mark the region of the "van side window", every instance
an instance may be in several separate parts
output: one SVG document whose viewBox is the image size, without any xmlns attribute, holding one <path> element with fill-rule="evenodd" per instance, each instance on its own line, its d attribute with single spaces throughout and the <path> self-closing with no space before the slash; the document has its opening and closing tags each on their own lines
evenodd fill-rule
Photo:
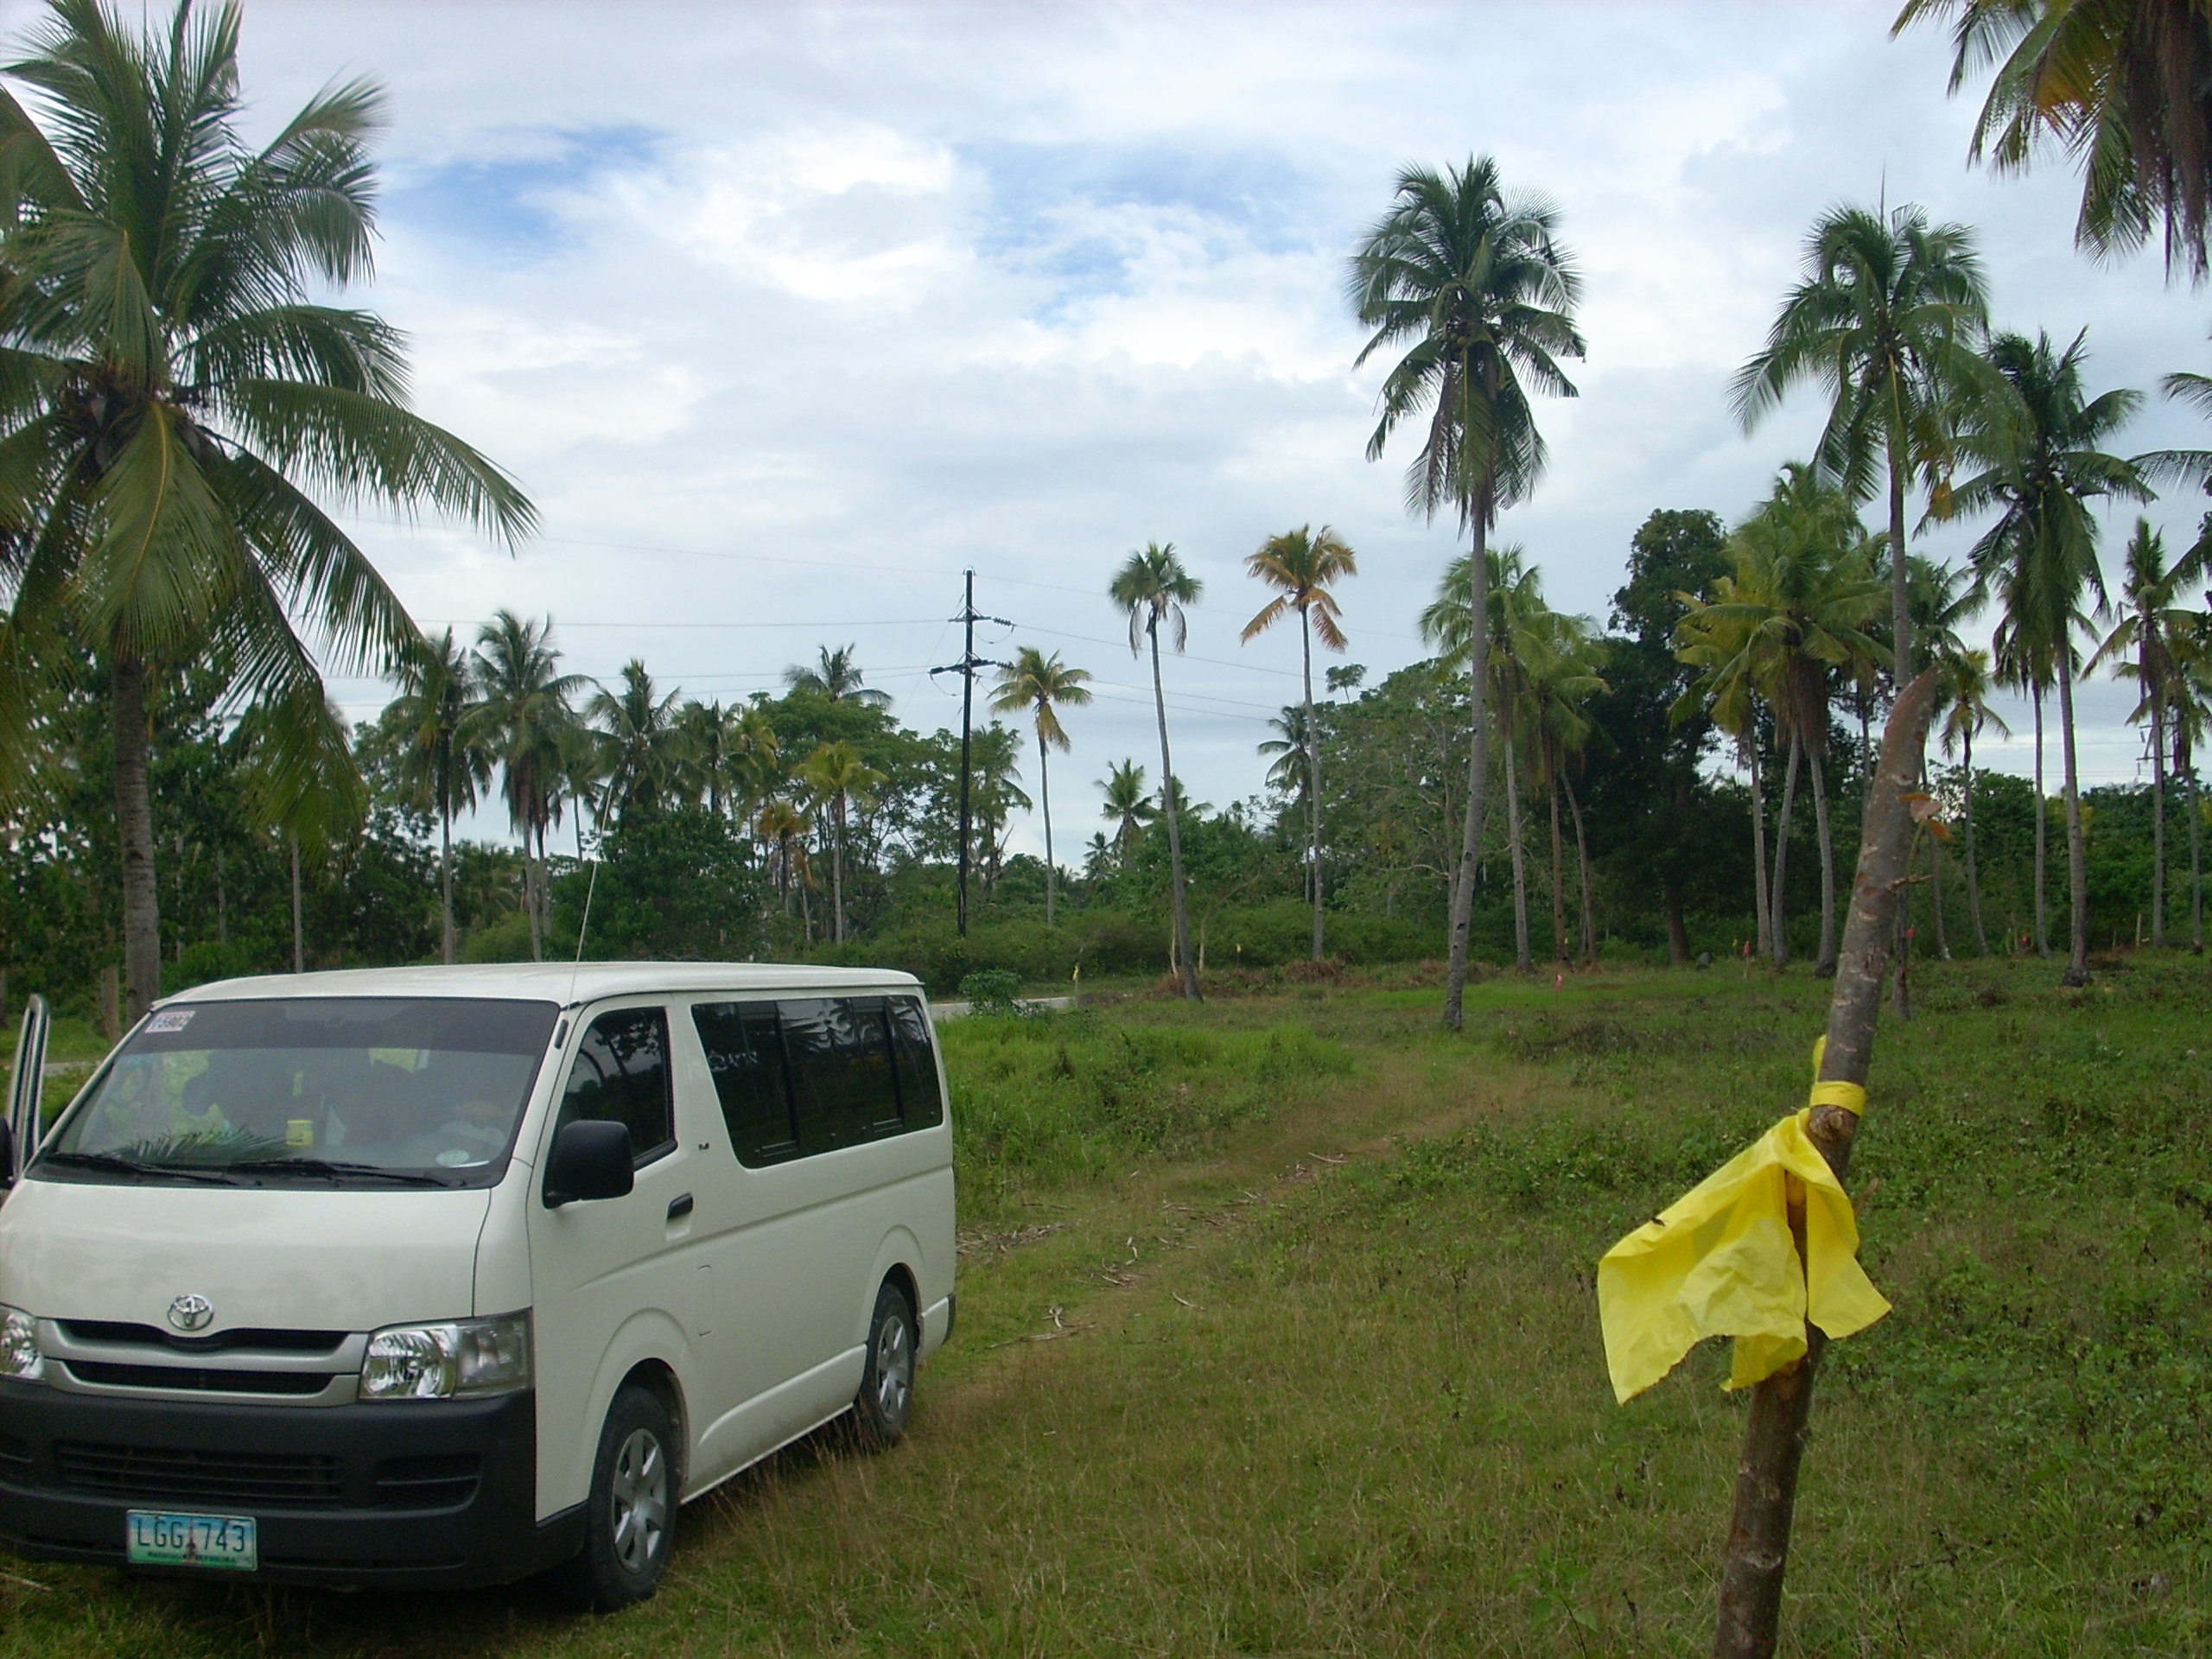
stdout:
<svg viewBox="0 0 2212 1659">
<path fill-rule="evenodd" d="M 893 1068 L 886 998 L 793 999 L 779 1004 L 802 1154 L 808 1155 L 854 1145 L 899 1131 L 903 1127 Z"/>
<path fill-rule="evenodd" d="M 626 1126 L 635 1164 L 641 1166 L 671 1149 L 675 1142 L 666 1014 L 659 1007 L 610 1011 L 594 1020 L 584 1036 L 567 1081 L 556 1126 L 577 1120 L 619 1121 Z"/>
<path fill-rule="evenodd" d="M 919 1000 L 901 996 L 889 1000 L 896 1076 L 904 1127 L 909 1130 L 934 1128 L 943 1122 L 943 1110 L 937 1065 L 929 1020 Z"/>
<path fill-rule="evenodd" d="M 801 1146 L 793 1118 L 776 1004 L 767 1002 L 694 1004 L 691 1013 L 709 1065 L 734 1154 L 744 1166 L 758 1167 L 798 1156 Z"/>
</svg>

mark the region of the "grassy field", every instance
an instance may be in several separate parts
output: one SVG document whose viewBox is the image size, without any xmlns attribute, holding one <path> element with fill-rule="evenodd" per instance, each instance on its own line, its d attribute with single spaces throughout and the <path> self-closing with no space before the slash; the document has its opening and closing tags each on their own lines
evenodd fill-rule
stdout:
<svg viewBox="0 0 2212 1659">
<path fill-rule="evenodd" d="M 1703 1652 L 1741 1416 L 1716 1344 L 1624 1410 L 1606 1389 L 1592 1286 L 1597 1255 L 1802 1097 L 1825 988 L 1719 970 L 1485 983 L 1459 1038 L 1434 1028 L 1434 990 L 1333 990 L 947 1027 L 964 1180 L 961 1332 L 924 1372 L 913 1436 L 894 1454 L 862 1459 L 820 1436 L 694 1506 L 669 1584 L 656 1602 L 601 1622 L 566 1618 L 533 1587 L 447 1598 L 270 1592 L 7 1563 L 0 1585 L 0 1656 L 226 1655 L 1634 1655 Z M 2212 1646 L 2212 983 L 2202 962 L 2133 957 L 2071 995 L 2050 966 L 1955 964 L 1923 974 L 1919 1020 L 1882 1031 L 1857 1167 L 1870 1268 L 1897 1312 L 1830 1352 L 1801 1501 L 1783 1649 L 1791 1654 L 2197 1654 Z"/>
</svg>

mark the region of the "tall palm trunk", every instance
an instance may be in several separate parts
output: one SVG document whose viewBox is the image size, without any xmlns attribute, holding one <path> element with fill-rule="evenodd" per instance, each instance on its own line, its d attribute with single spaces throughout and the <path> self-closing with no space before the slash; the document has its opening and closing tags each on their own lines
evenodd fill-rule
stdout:
<svg viewBox="0 0 2212 1659">
<path fill-rule="evenodd" d="M 842 885 L 842 874 L 845 848 L 845 798 L 842 791 L 832 798 L 833 831 L 833 943 L 842 944 L 845 940 L 846 921 Z"/>
<path fill-rule="evenodd" d="M 1551 906 L 1556 960 L 1565 963 L 1570 954 L 1565 920 L 1564 897 L 1564 861 L 1560 792 L 1556 764 L 1548 765 L 1551 869 Z"/>
<path fill-rule="evenodd" d="M 1325 957 L 1324 893 L 1321 843 L 1319 744 L 1311 672 L 1310 610 L 1307 605 L 1300 606 L 1302 655 L 1306 744 L 1307 752 L 1310 847 L 1310 888 L 1313 907 L 1311 948 L 1312 959 L 1318 962 Z"/>
<path fill-rule="evenodd" d="M 440 868 L 442 929 L 442 961 L 447 965 L 453 965 L 456 958 L 456 934 L 453 899 L 452 817 L 450 736 L 441 737 L 442 751 L 439 775 L 439 801 L 441 824 L 441 848 Z"/>
<path fill-rule="evenodd" d="M 1754 854 L 1754 895 L 1758 953 L 1763 957 L 1771 950 L 1772 927 L 1767 874 L 1768 867 L 1761 765 L 1754 725 L 1746 746 L 1749 768 Z"/>
<path fill-rule="evenodd" d="M 1184 869 L 1179 837 L 1179 824 L 1164 701 L 1164 691 L 1158 639 L 1158 618 L 1155 613 L 1148 626 L 1162 771 L 1162 797 L 1169 841 L 1175 963 L 1185 998 L 1198 1001 L 1200 991 L 1192 950 Z"/>
<path fill-rule="evenodd" d="M 1519 785 L 1516 735 L 1511 720 L 1502 721 L 1504 750 L 1504 770 L 1507 797 L 1509 847 L 1513 880 L 1516 969 L 1525 973 L 1533 973 L 1528 915 L 1526 863 Z"/>
<path fill-rule="evenodd" d="M 142 658 L 124 654 L 113 661 L 110 674 L 114 736 L 113 785 L 120 840 L 124 960 L 125 1027 L 136 1023 L 159 995 L 160 930 L 148 766 L 150 731 L 147 664 Z"/>
<path fill-rule="evenodd" d="M 1965 874 L 1968 912 L 1977 956 L 1986 957 L 1988 952 L 1979 893 L 1973 810 L 1974 797 L 1974 772 L 1972 762 L 1972 732 L 1969 727 L 1963 734 L 1962 822 L 1964 842 Z"/>
<path fill-rule="evenodd" d="M 2061 982 L 2071 987 L 2088 983 L 2088 915 L 2084 839 L 2079 798 L 2073 708 L 2070 642 L 2064 643 L 2057 655 L 2064 792 L 2067 817 L 2070 925 L 2069 963 Z"/>
<path fill-rule="evenodd" d="M 1488 661 L 1486 528 L 1492 486 L 1486 477 L 1474 499 L 1471 519 L 1470 597 L 1471 627 L 1470 639 L 1471 715 L 1469 752 L 1469 785 L 1465 812 L 1460 862 L 1452 890 L 1446 986 L 1443 1020 L 1447 1029 L 1459 1030 L 1463 1023 L 1463 993 L 1469 973 L 1471 907 L 1487 780 L 1487 668 Z"/>
<path fill-rule="evenodd" d="M 296 836 L 289 836 L 290 905 L 292 928 L 293 971 L 296 974 L 304 973 L 304 938 L 301 852 Z"/>
<path fill-rule="evenodd" d="M 1057 869 L 1054 856 L 1050 804 L 1047 746 L 1041 729 L 1039 734 L 1040 800 L 1044 825 L 1046 855 L 1046 924 L 1049 928 L 1055 925 Z"/>
<path fill-rule="evenodd" d="M 2192 762 L 2185 769 L 2189 808 L 2191 879 L 2191 951 L 2201 953 L 2203 948 L 2201 842 L 2202 810 L 2199 804 L 2196 773 Z"/>
<path fill-rule="evenodd" d="M 1836 922 L 1834 845 L 1824 774 L 1825 743 L 1821 751 L 1808 757 L 1815 808 L 1820 869 L 1821 927 L 1814 973 L 1816 978 L 1829 978 L 1836 972 L 1838 941 Z"/>
<path fill-rule="evenodd" d="M 2048 803 L 2044 788 L 2044 738 L 2043 717 L 2043 687 L 2038 683 L 2031 689 L 2034 735 L 2033 784 L 2035 800 L 2034 877 L 2034 947 L 2039 958 L 2048 958 L 2050 955 L 2047 914 L 2047 841 Z"/>
<path fill-rule="evenodd" d="M 1597 956 L 1592 886 L 1583 816 L 1569 776 L 1562 772 L 1562 781 L 1575 833 L 1580 905 L 1580 944 L 1583 960 L 1594 963 Z"/>
<path fill-rule="evenodd" d="M 2166 881 L 2166 786 L 2163 702 L 2155 694 L 2152 701 L 2154 826 L 2151 943 L 2154 948 L 2163 949 L 2165 943 Z"/>
<path fill-rule="evenodd" d="M 1936 954 L 1939 959 L 1948 961 L 1951 959 L 1947 934 L 1942 889 L 1942 842 L 1940 837 L 1931 837 L 1929 842 L 1931 863 L 1931 903 Z"/>
<path fill-rule="evenodd" d="M 1887 436 L 1889 532 L 1891 551 L 1892 657 L 1892 686 L 1900 691 L 1912 678 L 1912 663 L 1905 514 L 1905 482 L 1910 462 L 1905 458 L 1906 438 L 1901 400 L 1902 391 L 1893 376 L 1891 385 L 1891 419 Z"/>
<path fill-rule="evenodd" d="M 1772 960 L 1778 969 L 1789 960 L 1787 931 L 1786 874 L 1802 746 L 1794 731 L 1791 736 L 1777 826 L 1773 872 L 1773 893 L 1770 907 L 1772 938 Z"/>
</svg>

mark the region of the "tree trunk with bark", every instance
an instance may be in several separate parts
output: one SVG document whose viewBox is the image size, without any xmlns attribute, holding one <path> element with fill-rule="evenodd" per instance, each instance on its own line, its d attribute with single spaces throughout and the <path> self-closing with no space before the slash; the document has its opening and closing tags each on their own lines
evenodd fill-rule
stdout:
<svg viewBox="0 0 2212 1659">
<path fill-rule="evenodd" d="M 1755 923 L 1758 953 L 1763 957 L 1770 954 L 1772 932 L 1767 874 L 1768 866 L 1761 766 L 1755 727 L 1747 745 L 1753 837 Z"/>
<path fill-rule="evenodd" d="M 1162 766 L 1162 798 L 1166 821 L 1170 853 L 1174 954 L 1183 996 L 1192 1001 L 1201 998 L 1196 967 L 1192 958 L 1179 818 L 1164 702 L 1164 690 L 1158 636 L 1158 617 L 1155 613 L 1148 625 L 1157 721 Z"/>
<path fill-rule="evenodd" d="M 1556 756 L 1548 766 L 1551 869 L 1551 908 L 1555 944 L 1555 960 L 1563 963 L 1569 959 L 1570 950 L 1565 920 L 1564 868 L 1564 848 Z"/>
<path fill-rule="evenodd" d="M 1816 823 L 1816 838 L 1820 868 L 1821 923 L 1819 945 L 1813 973 L 1816 978 L 1829 978 L 1835 970 L 1838 950 L 1833 834 L 1825 786 L 1824 745 L 1823 751 L 1813 753 L 1808 758 Z"/>
<path fill-rule="evenodd" d="M 293 971 L 297 974 L 305 972 L 302 867 L 300 846 L 296 834 L 287 836 L 289 863 L 289 880 L 292 933 Z"/>
<path fill-rule="evenodd" d="M 1584 961 L 1594 963 L 1598 955 L 1594 918 L 1594 898 L 1584 818 L 1569 775 L 1561 774 L 1575 833 L 1580 903 L 1580 934 Z"/>
<path fill-rule="evenodd" d="M 1039 733 L 1040 807 L 1043 817 L 1046 856 L 1046 922 L 1048 929 L 1056 925 L 1056 891 L 1057 870 L 1054 858 L 1050 803 L 1047 745 L 1041 727 Z"/>
<path fill-rule="evenodd" d="M 1785 965 L 1789 958 L 1786 918 L 1786 874 L 1802 746 L 1794 732 L 1790 740 L 1777 827 L 1774 860 L 1773 893 L 1770 904 L 1773 962 L 1777 968 Z"/>
<path fill-rule="evenodd" d="M 2070 647 L 2061 647 L 2058 666 L 2064 794 L 2067 818 L 2070 923 L 2069 958 L 2061 982 L 2072 988 L 2088 983 L 2088 914 L 2084 836 L 2079 798 L 2073 707 Z"/>
<path fill-rule="evenodd" d="M 1444 1026 L 1455 1031 L 1462 1027 L 1464 989 L 1469 977 L 1471 908 L 1487 781 L 1487 667 L 1488 660 L 1486 531 L 1491 491 L 1487 479 L 1476 493 L 1469 517 L 1471 523 L 1470 597 L 1471 627 L 1470 642 L 1471 714 L 1469 753 L 1469 785 L 1464 819 L 1461 856 L 1452 893 L 1446 995 L 1442 1016 Z"/>
<path fill-rule="evenodd" d="M 1320 764 L 1315 707 L 1312 686 L 1310 613 L 1308 604 L 1300 605 L 1305 715 L 1305 734 L 1307 751 L 1310 861 L 1310 890 L 1313 906 L 1311 959 L 1321 962 L 1325 954 L 1324 881 L 1321 829 Z"/>
<path fill-rule="evenodd" d="M 1808 1428 L 1814 1382 L 1827 1338 L 1808 1323 L 1807 1354 L 1754 1387 L 1737 1476 L 1713 1650 L 1715 1659 L 1769 1659 L 1776 1649 L 1796 1495 Z M 1910 683 L 1898 696 L 1885 731 L 1882 757 L 1871 798 L 1829 1014 L 1820 1078 L 1865 1085 L 1879 1010 L 1882 982 L 1895 931 L 1895 899 L 1905 883 L 1913 822 L 1904 796 L 1914 790 L 1936 688 L 1932 671 Z M 1847 1176 L 1859 1119 L 1846 1109 L 1822 1105 L 1810 1110 L 1809 1135 L 1840 1181 Z M 1795 1182 L 1789 1218 L 1803 1260 L 1802 1188 Z"/>
<path fill-rule="evenodd" d="M 2151 944 L 2162 950 L 2165 943 L 2166 880 L 2166 787 L 2164 710 L 2162 699 L 2155 695 L 2152 700 L 2154 828 Z"/>
<path fill-rule="evenodd" d="M 2047 912 L 2047 844 L 2048 801 L 2044 788 L 2044 740 L 2043 714 L 2043 689 L 2039 683 L 2031 688 L 2031 704 L 2034 734 L 2033 787 L 2035 800 L 2034 871 L 2034 948 L 2039 958 L 2050 957 Z"/>
<path fill-rule="evenodd" d="M 113 785 L 119 832 L 124 942 L 124 1024 L 134 1024 L 159 996 L 160 929 L 149 771 L 151 716 L 148 664 L 142 659 L 124 655 L 111 663 L 110 677 L 114 740 Z"/>
<path fill-rule="evenodd" d="M 1513 881 L 1516 969 L 1524 973 L 1534 973 L 1529 930 L 1526 861 L 1520 798 L 1516 734 L 1510 720 L 1502 721 L 1504 750 L 1504 768 L 1508 814 L 1508 837 Z"/>
<path fill-rule="evenodd" d="M 1962 821 L 1967 891 L 1969 917 L 1977 955 L 1985 957 L 1989 954 L 1980 901 L 1973 814 L 1974 779 L 1972 760 L 1972 732 L 1969 728 L 1962 734 Z"/>
</svg>

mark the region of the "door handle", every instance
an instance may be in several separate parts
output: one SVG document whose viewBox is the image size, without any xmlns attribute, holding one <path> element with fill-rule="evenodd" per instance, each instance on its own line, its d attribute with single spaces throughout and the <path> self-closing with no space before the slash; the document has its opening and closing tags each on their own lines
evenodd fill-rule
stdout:
<svg viewBox="0 0 2212 1659">
<path fill-rule="evenodd" d="M 686 1193 L 677 1197 L 668 1205 L 666 1214 L 667 1219 L 671 1222 L 690 1215 L 696 1207 L 693 1194 Z"/>
</svg>

